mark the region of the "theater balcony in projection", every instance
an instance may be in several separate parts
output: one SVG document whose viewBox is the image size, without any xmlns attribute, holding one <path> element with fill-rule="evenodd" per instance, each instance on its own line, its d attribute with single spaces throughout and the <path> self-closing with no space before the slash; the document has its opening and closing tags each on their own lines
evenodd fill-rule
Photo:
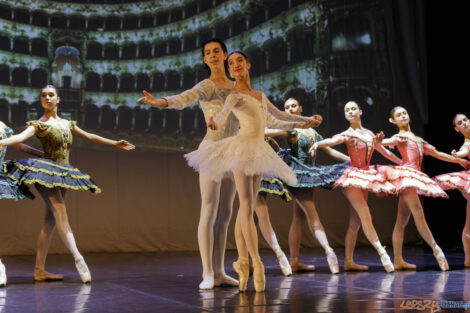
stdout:
<svg viewBox="0 0 470 313">
<path fill-rule="evenodd" d="M 62 114 L 67 114 L 69 119 L 76 119 L 80 117 L 78 116 L 82 102 L 82 94 L 81 90 L 82 80 L 82 66 L 80 60 L 80 52 L 75 47 L 69 46 L 61 46 L 56 49 L 53 63 L 52 64 L 52 82 L 57 89 L 61 98 L 61 106 Z"/>
</svg>

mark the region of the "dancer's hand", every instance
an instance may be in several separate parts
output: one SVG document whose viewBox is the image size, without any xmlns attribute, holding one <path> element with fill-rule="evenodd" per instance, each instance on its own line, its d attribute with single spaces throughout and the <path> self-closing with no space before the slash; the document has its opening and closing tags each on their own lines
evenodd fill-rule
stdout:
<svg viewBox="0 0 470 313">
<path fill-rule="evenodd" d="M 313 123 L 312 127 L 317 127 L 322 124 L 323 119 L 321 115 L 315 114 L 317 115 L 313 115 L 312 120 L 313 120 L 312 123 Z"/>
<path fill-rule="evenodd" d="M 385 136 L 382 130 L 381 132 L 376 134 L 375 137 L 375 139 L 376 143 L 381 144 Z"/>
<path fill-rule="evenodd" d="M 145 90 L 143 90 L 144 97 L 139 98 L 137 102 L 143 102 L 151 106 L 158 107 L 167 107 L 168 105 L 168 103 L 166 99 L 157 99 L 155 98 L 149 93 Z"/>
<path fill-rule="evenodd" d="M 311 147 L 308 152 L 309 152 L 312 157 L 313 157 L 315 153 L 318 148 L 318 143 L 316 143 L 318 142 L 314 143 Z"/>
<path fill-rule="evenodd" d="M 216 130 L 218 129 L 218 125 L 217 124 L 213 119 L 213 117 L 210 117 L 207 126 L 209 128 L 212 130 Z"/>
<path fill-rule="evenodd" d="M 451 155 L 454 157 L 458 157 L 457 154 L 457 152 L 454 148 L 451 152 Z"/>
<path fill-rule="evenodd" d="M 136 149 L 135 148 L 135 146 L 127 141 L 125 140 L 120 140 L 116 142 L 115 146 L 120 149 L 128 151 Z"/>
</svg>

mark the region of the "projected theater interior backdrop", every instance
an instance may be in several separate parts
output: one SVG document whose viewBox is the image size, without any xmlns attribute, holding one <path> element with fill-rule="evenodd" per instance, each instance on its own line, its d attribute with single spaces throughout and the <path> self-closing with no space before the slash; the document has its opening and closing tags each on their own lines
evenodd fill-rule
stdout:
<svg viewBox="0 0 470 313">
<path fill-rule="evenodd" d="M 5 0 L 0 3 L 0 119 L 18 130 L 24 129 L 25 121 L 38 118 L 42 112 L 38 99 L 39 89 L 50 82 L 58 87 L 61 98 L 60 113 L 62 117 L 76 120 L 85 129 L 107 136 L 120 136 L 130 138 L 140 149 L 192 151 L 197 146 L 205 132 L 206 126 L 202 113 L 197 104 L 183 111 L 163 110 L 135 103 L 145 88 L 156 97 L 175 94 L 191 87 L 208 76 L 203 67 L 200 49 L 201 43 L 214 36 L 225 41 L 229 50 L 245 51 L 252 63 L 251 75 L 253 87 L 265 93 L 280 108 L 286 98 L 295 97 L 303 104 L 305 114 L 320 113 L 325 118 L 319 132 L 329 136 L 347 126 L 343 118 L 342 107 L 346 100 L 356 100 L 364 107 L 364 123 L 373 130 L 381 129 L 391 106 L 382 7 L 380 1 L 369 0 L 355 1 L 255 0 L 221 0 L 137 1 L 103 0 L 49 1 Z M 77 145 L 86 143 L 77 140 Z"/>
</svg>

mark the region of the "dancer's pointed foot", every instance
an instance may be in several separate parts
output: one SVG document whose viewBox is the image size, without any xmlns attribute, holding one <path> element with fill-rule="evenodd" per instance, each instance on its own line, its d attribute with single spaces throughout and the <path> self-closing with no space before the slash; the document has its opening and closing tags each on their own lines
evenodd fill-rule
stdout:
<svg viewBox="0 0 470 313">
<path fill-rule="evenodd" d="M 214 280 L 214 286 L 218 287 L 221 286 L 238 286 L 239 284 L 238 280 L 224 273 L 224 274 L 216 276 Z"/>
<path fill-rule="evenodd" d="M 237 261 L 232 264 L 233 268 L 237 273 L 239 277 L 239 289 L 240 291 L 244 291 L 246 290 L 249 274 L 249 262 L 247 258 L 241 257 L 237 260 Z"/>
<path fill-rule="evenodd" d="M 210 274 L 205 276 L 204 276 L 202 281 L 199 285 L 199 289 L 204 290 L 209 290 L 214 288 L 214 274 Z"/>
<path fill-rule="evenodd" d="M 4 265 L 0 259 L 0 287 L 6 286 L 7 281 L 6 270 L 5 266 Z"/>
<path fill-rule="evenodd" d="M 256 292 L 264 292 L 265 288 L 265 269 L 263 264 L 261 260 L 257 259 L 258 260 L 253 260 L 253 265 L 254 269 L 253 273 L 254 285 Z"/>
<path fill-rule="evenodd" d="M 295 272 L 306 272 L 315 271 L 315 266 L 313 265 L 306 265 L 300 262 L 297 256 L 293 258 L 291 258 L 291 263 L 290 263 L 292 271 Z"/>
<path fill-rule="evenodd" d="M 446 271 L 449 270 L 448 262 L 447 261 L 443 252 L 439 246 L 435 243 L 432 245 L 433 253 L 438 263 L 440 268 L 442 271 Z"/>
<path fill-rule="evenodd" d="M 416 270 L 416 265 L 414 264 L 408 263 L 403 260 L 404 259 L 399 260 L 395 259 L 394 264 L 395 271 L 396 270 L 400 271 L 409 270 Z"/>
<path fill-rule="evenodd" d="M 335 274 L 339 272 L 339 266 L 337 257 L 332 248 L 330 248 L 326 250 L 327 261 L 331 272 L 333 274 Z"/>
<path fill-rule="evenodd" d="M 384 247 L 380 246 L 378 250 L 377 250 L 378 252 L 383 266 L 387 273 L 388 272 L 392 272 L 394 271 L 394 267 L 389 256 L 388 255 Z"/>
<path fill-rule="evenodd" d="M 61 274 L 55 274 L 47 272 L 44 268 L 35 267 L 34 274 L 34 281 L 40 282 L 43 281 L 58 281 L 63 280 L 63 275 Z"/>
<path fill-rule="evenodd" d="M 91 274 L 83 257 L 82 255 L 75 257 L 75 265 L 78 272 L 83 283 L 90 283 L 91 281 Z"/>
<path fill-rule="evenodd" d="M 282 251 L 283 250 L 278 250 L 280 251 L 276 251 L 277 258 L 282 272 L 284 276 L 288 276 L 292 275 L 292 270 L 290 265 L 285 255 Z"/>
<path fill-rule="evenodd" d="M 356 264 L 354 261 L 345 261 L 344 264 L 343 269 L 344 267 L 344 271 L 368 271 L 368 266 Z"/>
</svg>

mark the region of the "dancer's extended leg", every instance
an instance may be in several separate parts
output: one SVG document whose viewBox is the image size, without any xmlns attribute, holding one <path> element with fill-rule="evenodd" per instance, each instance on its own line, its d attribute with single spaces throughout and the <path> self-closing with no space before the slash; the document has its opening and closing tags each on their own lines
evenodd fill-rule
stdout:
<svg viewBox="0 0 470 313">
<path fill-rule="evenodd" d="M 416 269 L 416 265 L 405 262 L 402 255 L 402 250 L 405 228 L 409 221 L 411 214 L 411 212 L 406 205 L 400 195 L 398 203 L 397 216 L 395 225 L 393 233 L 393 238 L 394 260 L 394 266 L 396 270 L 401 270 Z"/>
<path fill-rule="evenodd" d="M 470 195 L 466 194 L 463 193 L 463 195 L 467 201 L 466 208 L 466 219 L 462 234 L 462 240 L 464 248 L 465 254 L 465 267 L 470 267 Z"/>
<path fill-rule="evenodd" d="M 371 243 L 377 251 L 380 257 L 381 257 L 381 261 L 386 271 L 389 272 L 393 271 L 394 269 L 390 259 L 384 248 L 381 244 L 378 238 L 377 234 L 373 225 L 372 220 L 367 202 L 362 190 L 358 188 L 354 187 L 347 187 L 343 188 L 343 192 L 346 197 L 349 201 L 351 205 L 357 213 L 360 219 L 363 230 L 367 238 Z"/>
<path fill-rule="evenodd" d="M 444 254 L 441 249 L 437 244 L 426 222 L 423 209 L 417 193 L 415 189 L 409 188 L 401 192 L 400 195 L 404 203 L 411 212 L 413 216 L 417 229 L 419 233 L 424 240 L 432 249 L 435 257 L 438 263 L 441 270 L 445 271 L 449 269 L 447 261 Z"/>
<path fill-rule="evenodd" d="M 37 184 L 37 189 L 45 202 L 47 207 L 51 208 L 53 215 L 55 219 L 58 232 L 62 240 L 75 259 L 75 264 L 78 272 L 83 282 L 86 283 L 91 281 L 91 275 L 82 255 L 79 252 L 70 226 L 68 220 L 65 203 L 62 192 L 60 188 L 47 188 Z"/>
<path fill-rule="evenodd" d="M 233 179 L 225 179 L 221 181 L 219 206 L 214 228 L 214 285 L 217 286 L 225 285 L 234 286 L 238 286 L 238 281 L 225 273 L 224 261 L 228 227 L 232 214 L 233 203 L 236 193 L 236 188 Z"/>
<path fill-rule="evenodd" d="M 292 274 L 292 270 L 288 261 L 277 240 L 277 238 L 272 226 L 269 215 L 268 207 L 266 201 L 265 196 L 258 194 L 256 198 L 255 212 L 256 212 L 258 219 L 258 224 L 262 234 L 264 238 L 269 245 L 275 253 L 277 257 L 282 271 L 285 276 L 288 276 Z"/>
<path fill-rule="evenodd" d="M 299 205 L 302 209 L 307 219 L 308 225 L 312 233 L 323 248 L 327 256 L 327 260 L 332 273 L 339 273 L 339 267 L 337 258 L 333 250 L 329 244 L 326 235 L 324 228 L 321 222 L 316 209 L 313 197 L 313 188 L 310 189 L 293 189 L 291 192 L 295 200 Z"/>
<path fill-rule="evenodd" d="M 291 266 L 294 271 L 315 271 L 315 265 L 306 265 L 300 262 L 299 257 L 300 253 L 300 249 L 302 234 L 302 228 L 306 217 L 303 211 L 298 204 L 294 199 L 292 207 L 293 211 L 293 215 L 291 224 L 289 232 L 289 246 L 291 262 Z"/>
<path fill-rule="evenodd" d="M 214 286 L 214 272 L 212 264 L 214 241 L 214 225 L 217 215 L 219 205 L 221 182 L 216 182 L 201 173 L 199 176 L 201 199 L 201 208 L 198 229 L 198 241 L 200 254 L 203 268 L 202 281 L 199 285 L 199 289 L 212 289 Z"/>
</svg>

